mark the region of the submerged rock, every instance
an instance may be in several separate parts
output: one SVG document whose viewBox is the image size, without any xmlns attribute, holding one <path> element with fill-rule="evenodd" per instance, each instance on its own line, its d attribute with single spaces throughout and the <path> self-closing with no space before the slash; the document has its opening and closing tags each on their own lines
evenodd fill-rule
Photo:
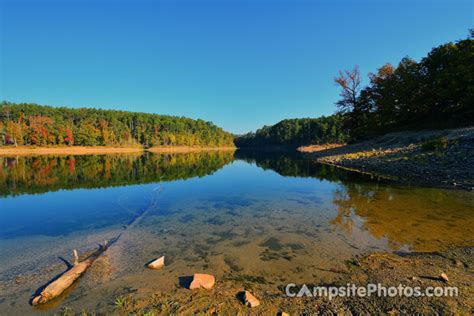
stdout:
<svg viewBox="0 0 474 316">
<path fill-rule="evenodd" d="M 243 300 L 245 305 L 252 308 L 260 305 L 260 301 L 253 295 L 248 291 L 245 291 L 243 294 Z"/>
<path fill-rule="evenodd" d="M 164 267 L 165 263 L 165 257 L 163 256 L 159 258 L 158 258 L 147 264 L 147 267 L 151 269 L 159 269 L 163 267 Z"/>
<path fill-rule="evenodd" d="M 193 275 L 193 279 L 189 287 L 189 289 L 198 289 L 202 287 L 202 288 L 207 289 L 212 289 L 214 286 L 215 282 L 215 278 L 213 275 L 197 273 Z"/>
</svg>

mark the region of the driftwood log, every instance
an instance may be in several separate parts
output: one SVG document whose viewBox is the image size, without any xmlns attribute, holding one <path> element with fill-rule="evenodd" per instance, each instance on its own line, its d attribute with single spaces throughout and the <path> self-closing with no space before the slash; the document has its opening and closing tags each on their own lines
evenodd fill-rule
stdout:
<svg viewBox="0 0 474 316">
<path fill-rule="evenodd" d="M 73 266 L 44 288 L 38 296 L 34 297 L 30 304 L 37 305 L 44 304 L 55 298 L 59 296 L 77 280 L 92 264 L 107 248 L 107 242 L 105 242 L 104 245 L 100 245 L 99 249 L 97 250 L 87 258 L 81 262 L 79 262 L 77 252 L 74 248 L 73 253 L 74 257 Z"/>
<path fill-rule="evenodd" d="M 74 258 L 72 267 L 66 271 L 56 279 L 47 284 L 41 292 L 30 301 L 33 306 L 37 305 L 44 304 L 59 296 L 75 282 L 92 264 L 107 248 L 107 240 L 104 244 L 100 246 L 99 249 L 82 262 L 79 262 L 77 252 L 74 248 L 73 253 Z M 156 204 L 156 195 L 151 200 L 149 206 L 145 208 L 134 217 L 124 228 L 125 229 L 133 228 Z M 164 257 L 156 259 L 157 261 L 153 266 L 164 265 Z M 120 238 L 122 234 L 121 234 L 109 241 L 111 245 L 114 243 Z M 164 189 L 160 186 L 153 190 L 157 195 Z"/>
</svg>

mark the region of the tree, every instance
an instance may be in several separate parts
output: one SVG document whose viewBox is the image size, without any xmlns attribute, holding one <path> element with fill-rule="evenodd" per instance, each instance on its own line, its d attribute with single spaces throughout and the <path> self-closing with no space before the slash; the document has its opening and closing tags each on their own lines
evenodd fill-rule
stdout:
<svg viewBox="0 0 474 316">
<path fill-rule="evenodd" d="M 101 137 L 101 133 L 99 129 L 94 125 L 93 121 L 89 120 L 84 120 L 86 121 L 81 122 L 77 133 L 76 134 L 76 144 L 79 145 L 90 146 L 94 146 L 99 145 L 99 138 Z"/>
<path fill-rule="evenodd" d="M 0 121 L 0 137 L 2 141 L 2 142 L 5 146 L 5 127 L 3 123 L 3 122 Z"/>
<path fill-rule="evenodd" d="M 358 105 L 358 95 L 360 91 L 361 80 L 360 77 L 360 72 L 357 65 L 351 70 L 339 71 L 339 76 L 334 78 L 335 83 L 340 86 L 341 90 L 340 94 L 341 100 L 337 101 L 336 103 L 341 113 L 346 113 L 354 111 Z"/>
<path fill-rule="evenodd" d="M 29 142 L 34 145 L 45 145 L 49 143 L 54 143 L 54 135 L 50 135 L 50 129 L 52 126 L 53 120 L 47 116 L 41 115 L 31 115 L 28 119 L 29 123 L 28 128 L 28 134 Z"/>
<path fill-rule="evenodd" d="M 69 126 L 66 130 L 66 136 L 64 140 L 69 146 L 72 146 L 74 143 L 74 139 L 72 130 Z"/>
<path fill-rule="evenodd" d="M 110 142 L 110 135 L 108 126 L 108 122 L 104 119 L 101 119 L 99 122 L 100 129 L 101 135 L 101 141 L 102 145 L 108 145 Z"/>
<path fill-rule="evenodd" d="M 23 130 L 22 126 L 20 122 L 8 121 L 7 123 L 5 141 L 7 144 L 12 143 L 16 146 L 25 144 L 24 143 L 23 136 Z"/>
<path fill-rule="evenodd" d="M 360 71 L 357 65 L 351 70 L 339 71 L 339 76 L 335 77 L 334 81 L 341 89 L 340 95 L 341 99 L 335 103 L 340 111 L 338 112 L 344 115 L 345 121 L 345 127 L 350 131 L 350 135 L 355 139 L 360 137 L 362 133 L 361 128 L 364 114 L 359 101 L 359 95 L 361 87 Z"/>
</svg>

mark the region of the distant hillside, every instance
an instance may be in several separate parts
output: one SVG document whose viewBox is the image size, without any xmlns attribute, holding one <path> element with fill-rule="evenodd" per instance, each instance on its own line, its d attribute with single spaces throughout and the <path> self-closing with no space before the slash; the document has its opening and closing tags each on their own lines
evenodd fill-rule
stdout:
<svg viewBox="0 0 474 316">
<path fill-rule="evenodd" d="M 88 108 L 74 109 L 63 107 L 53 107 L 34 104 L 2 102 L 0 106 L 0 145 L 33 145 L 37 146 L 54 145 L 110 146 L 119 145 L 142 145 L 146 147 L 157 146 L 206 146 L 210 147 L 233 146 L 233 136 L 210 122 L 181 117 L 111 110 L 105 110 Z"/>
<path fill-rule="evenodd" d="M 342 143 L 346 142 L 348 135 L 342 127 L 342 116 L 338 115 L 332 115 L 332 116 L 313 118 L 289 119 L 283 120 L 272 126 L 265 126 L 254 133 L 249 133 L 241 136 L 237 136 L 234 140 L 237 147 L 272 146 L 279 146 L 298 147 L 304 145 L 315 144 L 338 143 Z"/>
</svg>

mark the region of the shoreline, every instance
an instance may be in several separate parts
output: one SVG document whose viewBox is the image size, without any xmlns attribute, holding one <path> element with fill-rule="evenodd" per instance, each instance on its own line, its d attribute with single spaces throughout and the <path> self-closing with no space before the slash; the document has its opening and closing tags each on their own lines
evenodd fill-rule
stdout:
<svg viewBox="0 0 474 316">
<path fill-rule="evenodd" d="M 335 314 L 410 314 L 420 312 L 424 314 L 449 313 L 469 313 L 474 300 L 470 286 L 474 280 L 472 272 L 474 247 L 455 247 L 445 251 L 431 252 L 373 251 L 360 255 L 356 255 L 345 262 L 345 267 L 339 269 L 333 268 L 329 270 L 334 276 L 331 281 L 321 280 L 317 283 L 311 280 L 297 282 L 292 290 L 294 295 L 303 284 L 312 290 L 312 286 L 324 285 L 339 288 L 351 285 L 362 287 L 373 284 L 387 288 L 392 287 L 418 287 L 422 293 L 428 288 L 441 287 L 455 287 L 459 294 L 455 296 L 431 297 L 425 296 L 417 297 L 398 295 L 393 297 L 372 295 L 364 296 L 333 297 L 331 301 L 321 296 L 285 297 L 286 283 L 282 281 L 269 289 L 267 283 L 257 276 L 229 276 L 219 279 L 214 289 L 210 291 L 203 290 L 193 293 L 189 290 L 178 285 L 174 291 L 153 291 L 145 287 L 136 289 L 136 293 L 126 294 L 120 298 L 130 303 L 119 307 L 118 312 L 125 314 L 140 314 L 151 311 L 159 314 L 199 313 L 208 315 L 219 314 L 248 314 L 253 312 L 266 315 L 278 315 L 284 312 L 291 315 L 328 313 Z M 242 301 L 237 294 L 244 290 L 250 290 L 262 303 L 252 311 Z M 170 301 L 179 303 L 171 306 L 166 304 Z M 441 274 L 447 275 L 449 281 L 442 278 Z M 161 309 L 164 305 L 168 309 Z"/>
<path fill-rule="evenodd" d="M 235 147 L 205 147 L 183 146 L 164 146 L 162 147 L 153 147 L 146 149 L 146 151 L 154 153 L 187 153 L 192 152 L 213 151 L 234 151 L 238 149 Z"/>
<path fill-rule="evenodd" d="M 317 162 L 393 180 L 406 184 L 423 185 L 432 187 L 474 190 L 474 155 L 474 127 L 444 130 L 391 133 L 354 144 L 323 150 L 311 151 L 312 150 L 299 151 L 308 157 L 316 160 Z"/>
<path fill-rule="evenodd" d="M 224 151 L 236 150 L 236 147 L 190 147 L 186 146 L 154 147 L 146 149 L 142 147 L 120 147 L 98 146 L 80 146 L 48 147 L 38 147 L 20 146 L 18 147 L 0 147 L 0 156 L 31 156 L 54 155 L 83 155 L 106 154 L 128 154 L 148 152 L 157 153 L 184 153 L 204 151 L 215 151 L 226 150 Z"/>
</svg>

